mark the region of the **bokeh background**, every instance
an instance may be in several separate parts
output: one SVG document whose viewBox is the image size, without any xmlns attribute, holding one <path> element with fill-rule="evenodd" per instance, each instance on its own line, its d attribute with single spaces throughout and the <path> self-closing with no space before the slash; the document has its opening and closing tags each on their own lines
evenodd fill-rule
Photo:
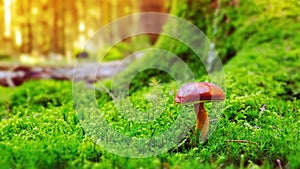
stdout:
<svg viewBox="0 0 300 169">
<path fill-rule="evenodd" d="M 78 1 L 66 0 L 62 1 L 58 0 L 43 0 L 39 1 L 29 0 L 1 0 L 0 5 L 0 16 L 1 20 L 0 29 L 0 40 L 1 44 L 0 51 L 0 62 L 8 61 L 10 59 L 14 59 L 14 62 L 29 63 L 29 64 L 46 63 L 50 61 L 63 61 L 70 63 L 80 51 L 88 39 L 93 36 L 97 30 L 115 19 L 128 15 L 140 12 L 156 12 L 169 13 L 170 3 L 168 0 L 164 1 L 156 0 L 145 0 L 141 1 L 135 0 L 126 0 L 122 1 L 112 0 L 76 0 Z M 135 31 L 133 30 L 121 29 L 125 27 L 120 25 L 111 31 L 110 38 L 116 38 L 121 34 L 128 33 L 125 31 Z M 147 30 L 147 25 L 143 25 L 142 18 L 131 23 L 137 27 Z M 159 18 L 155 21 L 158 27 L 162 27 L 165 22 Z M 152 35 L 150 38 L 150 43 L 154 43 L 157 37 Z M 106 45 L 99 46 L 99 50 Z"/>
</svg>

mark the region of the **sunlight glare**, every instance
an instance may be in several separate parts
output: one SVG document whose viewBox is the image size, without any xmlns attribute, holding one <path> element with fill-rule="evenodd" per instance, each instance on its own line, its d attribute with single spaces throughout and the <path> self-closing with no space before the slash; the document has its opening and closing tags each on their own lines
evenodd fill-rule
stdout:
<svg viewBox="0 0 300 169">
<path fill-rule="evenodd" d="M 85 24 L 82 20 L 79 25 L 79 31 L 84 32 L 85 30 Z"/>
<path fill-rule="evenodd" d="M 33 7 L 31 12 L 32 12 L 33 15 L 37 15 L 39 11 L 37 7 Z"/>
<path fill-rule="evenodd" d="M 6 37 L 10 37 L 11 33 L 11 27 L 10 29 L 11 23 L 11 11 L 10 7 L 11 7 L 12 0 L 4 0 L 4 13 L 5 27 L 4 36 Z"/>
<path fill-rule="evenodd" d="M 16 46 L 21 46 L 22 44 L 22 37 L 21 32 L 19 28 L 15 28 L 15 40 Z"/>
</svg>

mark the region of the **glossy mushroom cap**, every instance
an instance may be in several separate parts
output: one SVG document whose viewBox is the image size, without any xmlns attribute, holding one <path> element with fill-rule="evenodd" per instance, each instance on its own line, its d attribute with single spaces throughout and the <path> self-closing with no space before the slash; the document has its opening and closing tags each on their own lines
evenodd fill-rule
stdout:
<svg viewBox="0 0 300 169">
<path fill-rule="evenodd" d="M 225 99 L 225 94 L 223 90 L 218 86 L 216 84 L 205 82 L 191 82 L 193 83 L 189 83 L 182 86 L 177 93 L 175 100 L 176 103 L 195 103 L 205 101 L 220 101 Z"/>
</svg>

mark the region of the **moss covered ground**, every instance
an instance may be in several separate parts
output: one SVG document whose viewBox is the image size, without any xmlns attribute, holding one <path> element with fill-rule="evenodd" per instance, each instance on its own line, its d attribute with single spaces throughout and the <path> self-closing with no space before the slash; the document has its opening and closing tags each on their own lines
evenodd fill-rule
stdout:
<svg viewBox="0 0 300 169">
<path fill-rule="evenodd" d="M 224 70 L 226 77 L 226 99 L 224 112 L 218 126 L 207 142 L 201 143 L 190 141 L 185 143 L 179 148 L 172 149 L 165 153 L 153 157 L 143 158 L 133 158 L 121 157 L 108 152 L 96 145 L 85 133 L 73 108 L 72 83 L 64 81 L 30 81 L 16 88 L 8 88 L 0 87 L 1 94 L 0 103 L 0 168 L 281 168 L 300 168 L 300 162 L 300 49 L 300 18 L 299 14 L 300 4 L 297 0 L 283 1 L 267 0 L 265 1 L 241 1 L 237 7 L 231 6 L 230 1 L 224 1 L 223 7 L 219 14 L 220 23 L 225 17 L 228 23 L 220 24 L 218 32 L 212 39 L 216 41 L 220 56 L 224 62 Z M 164 114 L 151 130 L 158 131 L 171 125 L 167 121 L 176 118 L 180 107 L 173 104 L 174 94 L 177 89 L 172 83 L 157 83 L 153 84 L 153 80 L 146 82 L 150 85 L 134 89 L 131 94 L 131 101 L 141 109 L 146 109 L 149 103 L 141 101 L 145 93 L 150 92 L 158 87 L 163 89 L 167 105 Z M 143 137 L 151 136 L 153 132 L 146 130 L 150 126 L 133 125 L 133 129 L 123 128 L 128 122 L 122 118 L 118 118 L 118 113 L 110 108 L 113 104 L 109 96 L 97 91 L 96 96 L 100 108 L 108 111 L 106 120 L 112 123 L 116 129 L 132 136 Z M 174 11 L 175 14 L 189 19 L 193 14 Z M 208 36 L 212 36 L 209 26 L 204 27 L 195 21 L 198 26 L 206 30 Z M 206 17 L 208 25 L 211 16 Z M 142 76 L 135 81 L 143 79 L 146 75 Z M 234 51 L 234 56 L 229 55 Z M 197 79 L 203 80 L 202 76 Z"/>
</svg>

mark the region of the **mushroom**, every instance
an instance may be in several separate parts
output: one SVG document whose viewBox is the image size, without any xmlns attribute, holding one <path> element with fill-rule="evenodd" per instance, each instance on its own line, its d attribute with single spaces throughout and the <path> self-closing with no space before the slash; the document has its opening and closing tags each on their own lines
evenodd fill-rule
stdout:
<svg viewBox="0 0 300 169">
<path fill-rule="evenodd" d="M 209 119 L 206 111 L 204 105 L 205 102 L 214 101 L 221 101 L 225 99 L 225 94 L 223 90 L 218 86 L 216 84 L 205 82 L 191 82 L 193 83 L 189 83 L 182 86 L 177 93 L 175 98 L 175 102 L 179 104 L 184 104 L 193 103 L 194 105 L 195 112 L 196 116 L 196 128 L 201 131 L 201 135 L 202 139 L 206 139 L 208 133 L 209 123 Z"/>
</svg>

